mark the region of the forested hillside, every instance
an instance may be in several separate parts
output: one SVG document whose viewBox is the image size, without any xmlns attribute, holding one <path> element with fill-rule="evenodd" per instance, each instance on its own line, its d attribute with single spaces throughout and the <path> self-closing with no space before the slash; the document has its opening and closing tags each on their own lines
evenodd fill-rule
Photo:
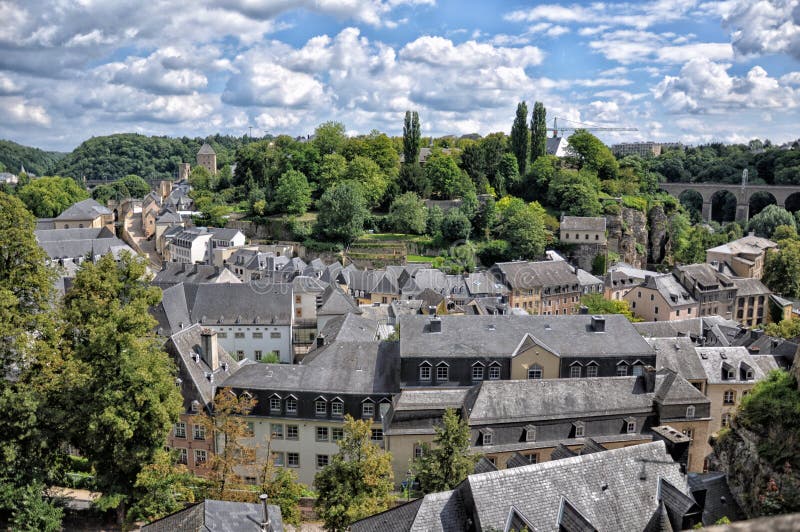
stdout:
<svg viewBox="0 0 800 532">
<path fill-rule="evenodd" d="M 59 160 L 66 156 L 66 153 L 44 151 L 36 148 L 21 145 L 11 141 L 4 140 L 0 140 L 0 171 L 6 171 L 14 173 L 18 173 L 23 165 L 26 171 L 38 175 L 47 175 L 52 174 L 55 167 Z"/>
<path fill-rule="evenodd" d="M 193 138 L 148 137 L 143 135 L 126 133 L 100 137 L 94 137 L 84 142 L 57 164 L 54 173 L 75 178 L 100 179 L 111 181 L 130 175 L 137 175 L 147 179 L 166 179 L 176 177 L 179 163 L 188 162 L 194 166 L 197 152 L 203 143 L 208 141 L 217 153 L 218 168 L 233 162 L 236 148 L 245 143 L 250 139 L 217 135 L 205 139 Z"/>
</svg>

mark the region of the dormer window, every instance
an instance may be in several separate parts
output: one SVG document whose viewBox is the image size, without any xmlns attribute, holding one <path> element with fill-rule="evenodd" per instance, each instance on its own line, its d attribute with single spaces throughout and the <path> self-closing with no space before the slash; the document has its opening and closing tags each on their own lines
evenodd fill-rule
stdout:
<svg viewBox="0 0 800 532">
<path fill-rule="evenodd" d="M 570 378 L 580 378 L 582 374 L 582 368 L 579 362 L 574 362 L 570 367 Z"/>
<path fill-rule="evenodd" d="M 616 376 L 627 376 L 628 374 L 628 363 L 624 361 L 622 361 L 617 365 L 616 372 Z"/>
<path fill-rule="evenodd" d="M 419 365 L 419 381 L 431 381 L 432 371 L 432 367 L 430 363 L 426 361 Z"/>
<path fill-rule="evenodd" d="M 727 364 L 723 364 L 723 369 L 722 367 L 723 375 L 723 379 L 726 380 L 736 380 L 736 372 L 734 368 Z"/>
<path fill-rule="evenodd" d="M 696 410 L 695 406 L 691 405 L 686 408 L 686 417 L 689 418 L 694 418 L 696 414 Z"/>
<path fill-rule="evenodd" d="M 280 413 L 281 409 L 281 399 L 279 395 L 274 395 L 270 397 L 269 404 L 269 409 L 271 413 Z"/>
<path fill-rule="evenodd" d="M 480 362 L 477 362 L 472 365 L 471 376 L 473 381 L 480 381 L 484 379 L 484 364 Z"/>
<path fill-rule="evenodd" d="M 748 369 L 745 373 L 745 379 L 748 380 L 753 380 L 754 378 L 754 373 L 752 369 Z"/>
<path fill-rule="evenodd" d="M 367 402 L 362 403 L 362 418 L 373 418 L 375 413 L 375 407 L 374 403 L 370 401 L 365 401 Z"/>
<path fill-rule="evenodd" d="M 532 425 L 527 425 L 525 428 L 525 441 L 528 442 L 534 442 L 536 439 L 536 427 Z"/>
<path fill-rule="evenodd" d="M 337 398 L 331 402 L 331 412 L 333 416 L 338 417 L 342 417 L 344 412 L 344 408 L 343 401 Z"/>
<path fill-rule="evenodd" d="M 449 381 L 449 366 L 444 362 L 442 362 L 437 365 L 436 370 L 436 378 L 437 382 Z"/>
<path fill-rule="evenodd" d="M 589 377 L 597 377 L 599 372 L 599 367 L 598 363 L 594 361 L 590 361 L 587 365 L 586 370 L 586 376 Z"/>
<path fill-rule="evenodd" d="M 501 376 L 500 365 L 498 362 L 493 362 L 489 367 L 489 380 L 499 380 Z"/>
<path fill-rule="evenodd" d="M 635 434 L 637 429 L 637 424 L 635 419 L 633 418 L 626 418 L 625 422 L 626 424 L 626 433 L 629 434 Z"/>
<path fill-rule="evenodd" d="M 196 413 L 200 411 L 200 404 L 198 401 L 194 400 L 191 404 L 191 412 Z"/>
<path fill-rule="evenodd" d="M 585 429 L 585 424 L 582 422 L 575 422 L 574 425 L 574 437 L 576 438 L 580 438 L 584 437 Z"/>
<path fill-rule="evenodd" d="M 320 396 L 315 401 L 315 412 L 316 416 L 327 416 L 327 402 L 325 398 Z"/>
<path fill-rule="evenodd" d="M 288 396 L 285 402 L 286 412 L 288 414 L 297 414 L 297 399 L 293 396 Z"/>
<path fill-rule="evenodd" d="M 543 370 L 541 366 L 537 364 L 535 364 L 529 368 L 527 372 L 528 379 L 535 380 L 539 380 L 543 378 Z"/>
<path fill-rule="evenodd" d="M 493 445 L 493 436 L 494 431 L 491 429 L 485 429 L 481 431 L 482 439 L 482 445 L 486 446 L 489 445 Z"/>
</svg>

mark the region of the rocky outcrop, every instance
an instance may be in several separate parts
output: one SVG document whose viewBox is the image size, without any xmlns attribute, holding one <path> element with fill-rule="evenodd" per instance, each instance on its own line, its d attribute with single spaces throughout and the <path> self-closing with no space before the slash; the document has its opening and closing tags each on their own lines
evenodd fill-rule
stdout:
<svg viewBox="0 0 800 532">
<path fill-rule="evenodd" d="M 619 215 L 606 215 L 609 251 L 619 254 L 621 260 L 639 268 L 645 268 L 647 264 L 648 240 L 647 218 L 644 212 L 637 209 L 622 207 Z"/>
<path fill-rule="evenodd" d="M 660 264 L 670 254 L 668 232 L 668 218 L 665 213 L 662 205 L 656 205 L 648 212 L 649 233 L 648 261 L 652 264 Z"/>
</svg>

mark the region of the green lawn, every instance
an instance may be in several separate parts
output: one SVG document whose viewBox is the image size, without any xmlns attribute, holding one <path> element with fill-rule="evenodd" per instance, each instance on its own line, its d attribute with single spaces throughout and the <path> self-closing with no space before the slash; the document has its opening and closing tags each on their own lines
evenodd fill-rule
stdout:
<svg viewBox="0 0 800 532">
<path fill-rule="evenodd" d="M 406 255 L 407 262 L 415 262 L 428 263 L 432 261 L 435 257 L 431 256 L 415 255 Z"/>
<path fill-rule="evenodd" d="M 365 233 L 358 239 L 362 241 L 378 241 L 382 242 L 389 241 L 403 241 L 426 242 L 430 240 L 429 237 L 422 235 L 405 234 L 395 233 Z"/>
</svg>

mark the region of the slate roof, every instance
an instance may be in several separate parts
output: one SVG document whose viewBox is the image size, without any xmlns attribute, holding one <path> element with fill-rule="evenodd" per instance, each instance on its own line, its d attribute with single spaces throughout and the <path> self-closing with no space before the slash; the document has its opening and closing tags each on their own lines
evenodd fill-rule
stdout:
<svg viewBox="0 0 800 532">
<path fill-rule="evenodd" d="M 183 221 L 181 216 L 178 213 L 168 209 L 164 209 L 158 216 L 156 220 L 156 224 L 175 223 L 180 223 Z"/>
<path fill-rule="evenodd" d="M 521 316 L 502 315 L 498 316 L 441 316 L 441 333 L 429 333 L 429 318 L 424 316 L 400 316 L 401 340 L 401 357 L 512 357 L 528 335 L 560 356 L 576 356 L 591 357 L 607 355 L 622 356 L 639 356 L 654 355 L 653 350 L 623 315 L 605 315 L 605 332 L 594 332 L 591 327 L 592 315 L 542 316 Z"/>
<path fill-rule="evenodd" d="M 599 285 L 603 286 L 604 282 L 603 280 L 597 277 L 582 269 L 578 268 L 575 271 L 575 273 L 579 283 L 582 287 L 587 286 Z"/>
<path fill-rule="evenodd" d="M 322 304 L 317 310 L 317 316 L 334 315 L 340 315 L 348 313 L 360 314 L 361 310 L 353 299 L 332 282 L 324 291 L 322 295 Z"/>
<path fill-rule="evenodd" d="M 166 262 L 162 264 L 162 269 L 156 273 L 154 278 L 150 284 L 164 288 L 181 283 L 222 283 L 241 284 L 241 281 L 226 267 L 221 268 L 210 265 L 202 264 L 194 264 L 192 265 L 180 263 Z"/>
<path fill-rule="evenodd" d="M 527 289 L 539 287 L 545 287 L 564 286 L 571 290 L 577 291 L 579 283 L 576 274 L 566 261 L 541 261 L 535 262 L 521 261 L 497 263 L 492 267 L 492 273 L 497 274 L 500 280 L 514 290 Z"/>
<path fill-rule="evenodd" d="M 213 234 L 212 239 L 217 240 L 232 240 L 238 235 L 244 235 L 241 231 L 237 229 L 225 228 L 208 228 L 208 231 Z"/>
<path fill-rule="evenodd" d="M 705 474 L 695 473 L 689 473 L 688 482 L 696 499 L 699 499 L 698 495 L 702 492 L 704 503 L 702 520 L 704 525 L 709 526 L 715 524 L 721 517 L 728 517 L 731 521 L 735 521 L 743 517 L 743 513 L 730 490 L 727 480 L 727 475 L 722 472 L 710 472 Z"/>
<path fill-rule="evenodd" d="M 330 344 L 334 342 L 368 342 L 378 340 L 378 323 L 355 313 L 347 313 L 332 318 L 326 322 L 324 328 L 317 334 L 324 338 L 326 344 Z M 305 360 L 310 360 L 308 355 Z"/>
<path fill-rule="evenodd" d="M 451 389 L 404 389 L 395 399 L 393 403 L 393 410 L 397 412 L 406 411 L 435 410 L 444 410 L 449 408 L 456 409 L 461 409 L 468 394 L 470 389 L 466 387 Z"/>
<path fill-rule="evenodd" d="M 159 334 L 169 336 L 189 326 L 192 322 L 186 297 L 186 293 L 183 284 L 179 284 L 162 289 L 162 299 L 155 307 L 151 308 L 151 314 L 155 317 L 159 324 Z"/>
<path fill-rule="evenodd" d="M 222 283 L 218 284 L 198 284 L 193 298 L 189 299 L 192 321 L 208 324 L 255 324 L 288 325 L 292 322 L 293 303 L 291 285 L 276 283 L 259 285 L 255 284 L 241 284 Z"/>
<path fill-rule="evenodd" d="M 591 217 L 563 216 L 560 225 L 561 231 L 606 231 L 606 219 L 603 217 Z"/>
<path fill-rule="evenodd" d="M 263 519 L 263 508 L 262 504 L 234 502 L 207 499 L 185 509 L 143 526 L 141 530 L 151 532 L 262 532 L 261 523 Z M 283 532 L 284 528 L 280 508 L 275 505 L 268 504 L 267 508 L 270 520 L 271 530 L 275 532 Z"/>
<path fill-rule="evenodd" d="M 669 274 L 654 276 L 647 276 L 644 282 L 641 286 L 645 288 L 657 291 L 665 300 L 670 307 L 680 307 L 697 304 L 696 300 L 680 283 L 670 272 Z"/>
<path fill-rule="evenodd" d="M 103 238 L 79 240 L 56 240 L 45 242 L 40 242 L 40 246 L 51 259 L 72 259 L 89 256 L 93 258 L 99 257 L 111 253 L 118 259 L 122 251 L 126 251 L 135 255 L 134 250 L 129 247 L 125 242 L 115 237 L 108 238 Z"/>
<path fill-rule="evenodd" d="M 224 386 L 250 390 L 307 391 L 323 393 L 376 394 L 396 393 L 400 388 L 396 381 L 399 370 L 399 362 L 394 344 L 385 342 L 336 342 L 322 349 L 313 360 L 307 364 L 250 364 L 241 368 L 237 373 L 224 382 Z"/>
<path fill-rule="evenodd" d="M 667 368 L 675 372 L 688 380 L 705 380 L 706 376 L 705 370 L 700 363 L 695 350 L 695 345 L 692 340 L 686 337 L 676 337 L 672 338 L 648 338 L 647 341 L 654 349 L 656 353 L 656 369 Z"/>
<path fill-rule="evenodd" d="M 57 221 L 70 221 L 93 220 L 100 216 L 113 214 L 110 210 L 93 199 L 86 199 L 70 206 L 54 219 Z"/>
<path fill-rule="evenodd" d="M 351 532 L 374 532 L 405 531 L 410 530 L 413 525 L 413 522 L 424 500 L 423 497 L 386 511 L 379 513 L 356 522 L 350 528 Z"/>
<path fill-rule="evenodd" d="M 493 471 L 497 471 L 498 469 L 495 465 L 483 456 L 481 456 L 479 460 L 475 463 L 474 473 L 477 474 L 485 473 Z"/>
<path fill-rule="evenodd" d="M 198 155 L 202 155 L 200 154 L 206 155 L 217 154 L 214 150 L 208 143 L 204 143 L 201 147 L 198 152 Z"/>
<path fill-rule="evenodd" d="M 709 264 L 701 263 L 703 264 L 696 264 L 677 266 L 676 271 L 680 273 L 686 280 L 686 284 L 691 285 L 698 285 L 699 289 L 704 290 L 719 290 L 733 287 L 733 282 L 731 278 L 719 271 Z"/>
<path fill-rule="evenodd" d="M 698 347 L 696 350 L 698 358 L 706 374 L 708 384 L 735 384 L 752 383 L 763 379 L 767 375 L 763 368 L 774 369 L 779 369 L 773 357 L 769 355 L 750 355 L 745 347 Z M 742 362 L 747 365 L 753 370 L 754 379 L 749 381 L 743 379 L 740 370 Z M 729 366 L 735 369 L 735 379 L 731 380 L 722 378 L 723 366 Z"/>
<path fill-rule="evenodd" d="M 508 295 L 508 289 L 504 284 L 497 282 L 494 276 L 485 271 L 481 272 L 474 272 L 469 274 L 465 281 L 466 288 L 470 295 L 477 296 L 485 294 L 490 295 Z"/>
<path fill-rule="evenodd" d="M 751 234 L 741 238 L 713 248 L 708 249 L 707 252 L 711 252 L 724 253 L 734 255 L 738 254 L 757 255 L 762 254 L 765 250 L 777 248 L 778 244 L 768 239 L 760 237 Z"/>
<path fill-rule="evenodd" d="M 597 530 L 621 530 L 644 531 L 659 509 L 659 495 L 667 507 L 686 508 L 689 490 L 678 463 L 673 461 L 666 451 L 665 444 L 661 441 L 492 472 L 471 475 L 453 491 L 426 495 L 418 511 L 411 530 L 444 531 L 468 529 L 466 517 L 471 516 L 481 529 L 505 530 L 511 508 L 529 522 L 533 531 L 557 531 L 562 522 L 565 502 L 573 508 L 569 515 L 576 514 Z M 646 478 L 639 478 L 644 465 Z M 696 511 L 696 506 L 690 505 L 687 512 Z"/>
<path fill-rule="evenodd" d="M 530 465 L 530 463 L 527 458 L 519 453 L 520 452 L 516 452 L 507 460 L 506 467 L 508 468 L 521 467 L 525 466 Z"/>
<path fill-rule="evenodd" d="M 760 280 L 752 278 L 736 278 L 732 280 L 737 289 L 736 297 L 751 296 L 757 296 L 761 295 L 766 296 L 772 293 Z"/>
<path fill-rule="evenodd" d="M 47 229 L 35 230 L 35 236 L 37 241 L 41 244 L 47 242 L 55 242 L 69 240 L 89 240 L 109 238 L 113 238 L 116 236 L 106 227 L 100 228 L 86 228 L 54 229 Z"/>
</svg>

